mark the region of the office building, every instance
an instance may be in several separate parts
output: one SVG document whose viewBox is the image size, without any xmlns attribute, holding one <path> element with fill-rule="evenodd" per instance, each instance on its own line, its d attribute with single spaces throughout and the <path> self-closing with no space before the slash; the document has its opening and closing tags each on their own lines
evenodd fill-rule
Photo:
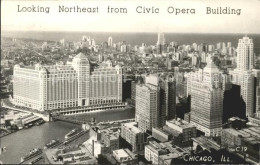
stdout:
<svg viewBox="0 0 260 165">
<path fill-rule="evenodd" d="M 189 75 L 191 91 L 191 121 L 190 123 L 194 124 L 197 128 L 199 130 L 205 133 L 206 136 L 220 136 L 221 134 L 222 125 L 223 103 L 223 96 L 222 81 L 221 74 L 211 58 L 209 56 L 206 67 L 195 72 L 190 72 Z"/>
<path fill-rule="evenodd" d="M 160 112 L 162 117 L 161 125 L 158 125 L 162 127 L 164 124 L 165 126 L 165 120 L 170 120 L 174 118 L 175 118 L 176 112 L 176 81 L 174 77 L 170 75 L 167 75 L 164 79 L 160 79 L 159 83 L 160 89 Z"/>
<path fill-rule="evenodd" d="M 116 104 L 122 102 L 122 70 L 120 66 L 113 67 L 111 61 L 106 61 L 96 68 L 92 67 L 88 59 L 84 54 L 80 53 L 74 57 L 71 64 L 61 65 L 45 66 L 38 64 L 33 68 L 23 67 L 16 64 L 14 68 L 14 89 L 12 102 L 17 105 L 23 106 L 41 111 L 72 107 L 97 105 L 108 104 Z"/>
<path fill-rule="evenodd" d="M 143 151 L 144 149 L 144 133 L 137 127 L 137 123 L 135 122 L 132 122 L 128 123 L 123 123 L 121 126 L 121 137 L 127 141 L 132 147 L 132 152 L 136 152 Z"/>
<path fill-rule="evenodd" d="M 136 114 L 135 116 L 137 124 L 138 122 L 138 127 L 141 130 L 145 132 L 147 130 L 152 130 L 153 127 L 158 127 L 160 121 L 159 119 L 163 117 L 163 116 L 159 114 L 159 87 L 152 84 L 137 84 L 136 87 Z"/>
<path fill-rule="evenodd" d="M 165 43 L 166 45 L 165 40 L 164 33 L 158 33 L 157 48 L 157 54 L 162 54 L 163 53 L 165 48 Z"/>
<path fill-rule="evenodd" d="M 109 37 L 108 40 L 108 46 L 111 47 L 113 46 L 113 41 L 112 37 Z"/>
<path fill-rule="evenodd" d="M 253 103 L 254 99 L 254 77 L 252 73 L 252 71 L 254 63 L 254 56 L 253 49 L 254 47 L 253 40 L 246 36 L 241 39 L 239 39 L 237 50 L 237 68 L 229 73 L 232 75 L 232 83 L 240 86 L 241 88 L 241 93 L 240 93 L 246 105 L 246 115 L 248 116 L 252 116 L 254 112 L 254 107 Z"/>
</svg>

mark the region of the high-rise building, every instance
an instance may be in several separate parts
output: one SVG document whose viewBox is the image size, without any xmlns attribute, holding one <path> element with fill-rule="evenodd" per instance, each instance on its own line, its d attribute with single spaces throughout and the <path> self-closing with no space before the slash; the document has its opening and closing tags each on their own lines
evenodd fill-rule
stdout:
<svg viewBox="0 0 260 165">
<path fill-rule="evenodd" d="M 63 65 L 43 66 L 38 64 L 33 68 L 28 68 L 17 65 L 14 68 L 14 80 L 13 103 L 19 105 L 39 110 L 48 110 L 80 106 L 85 106 L 105 104 L 114 104 L 122 102 L 122 70 L 120 66 L 113 67 L 111 61 L 104 62 L 99 67 L 93 68 L 84 54 L 80 53 L 73 58 L 72 64 Z"/>
<path fill-rule="evenodd" d="M 176 81 L 173 76 L 168 76 L 164 79 L 161 79 L 160 84 L 160 112 L 162 117 L 161 122 L 160 121 L 161 126 L 165 125 L 165 120 L 170 120 L 174 118 L 175 118 L 176 112 Z"/>
<path fill-rule="evenodd" d="M 253 49 L 254 47 L 253 40 L 248 37 L 243 37 L 243 39 L 239 39 L 237 50 L 237 69 L 241 71 L 245 71 L 253 69 L 254 61 L 254 54 Z"/>
<path fill-rule="evenodd" d="M 194 50 L 194 51 L 198 51 L 198 47 L 197 43 L 193 43 L 192 46 Z"/>
<path fill-rule="evenodd" d="M 240 86 L 241 88 L 241 95 L 246 105 L 246 115 L 249 116 L 253 115 L 253 111 L 254 89 L 254 77 L 252 73 L 252 71 L 254 63 L 253 42 L 253 40 L 246 36 L 241 39 L 239 39 L 239 41 L 237 49 L 237 68 L 233 71 L 229 71 L 232 76 L 232 83 Z"/>
<path fill-rule="evenodd" d="M 190 122 L 196 126 L 198 130 L 204 132 L 206 136 L 221 136 L 222 125 L 223 103 L 223 96 L 222 81 L 221 74 L 211 58 L 210 56 L 207 60 L 207 64 L 206 67 L 195 72 L 191 72 L 189 78 L 191 82 L 191 120 Z"/>
<path fill-rule="evenodd" d="M 198 59 L 197 55 L 193 54 L 192 57 L 192 66 L 196 66 L 198 63 Z"/>
<path fill-rule="evenodd" d="M 145 77 L 145 84 L 140 84 L 136 85 L 136 122 L 138 122 L 138 126 L 142 131 L 151 130 L 155 127 L 163 127 L 167 119 L 174 119 L 176 112 L 176 82 L 173 76 L 167 75 L 169 76 L 159 78 L 158 74 L 153 74 Z"/>
<path fill-rule="evenodd" d="M 162 54 L 164 51 L 165 45 L 166 43 L 165 42 L 164 33 L 158 33 L 157 48 L 157 54 Z"/>
<path fill-rule="evenodd" d="M 138 124 L 138 128 L 143 131 L 145 132 L 147 130 L 152 130 L 153 127 L 157 127 L 159 123 L 159 87 L 151 84 L 140 84 L 136 85 L 136 121 Z"/>
<path fill-rule="evenodd" d="M 113 41 L 112 37 L 109 37 L 108 40 L 108 46 L 111 47 L 113 46 Z"/>
</svg>

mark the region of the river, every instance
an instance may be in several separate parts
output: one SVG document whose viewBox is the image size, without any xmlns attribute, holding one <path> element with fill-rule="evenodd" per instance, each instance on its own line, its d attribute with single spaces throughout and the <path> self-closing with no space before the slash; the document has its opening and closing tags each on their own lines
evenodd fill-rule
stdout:
<svg viewBox="0 0 260 165">
<path fill-rule="evenodd" d="M 33 127 L 28 129 L 24 129 L 3 137 L 0 140 L 1 147 L 6 147 L 7 150 L 0 155 L 0 159 L 2 163 L 7 164 L 16 164 L 20 162 L 20 158 L 26 154 L 30 150 L 36 147 L 44 148 L 42 147 L 52 139 L 58 139 L 63 140 L 65 135 L 66 134 L 73 129 L 77 127 L 81 127 L 80 125 L 59 121 L 55 121 L 57 122 L 52 122 L 46 123 L 42 125 Z M 100 121 L 129 119 L 134 117 L 134 110 L 128 110 L 130 109 L 124 111 L 102 112 L 93 113 L 81 115 L 84 118 L 88 118 L 95 117 L 97 121 Z"/>
</svg>

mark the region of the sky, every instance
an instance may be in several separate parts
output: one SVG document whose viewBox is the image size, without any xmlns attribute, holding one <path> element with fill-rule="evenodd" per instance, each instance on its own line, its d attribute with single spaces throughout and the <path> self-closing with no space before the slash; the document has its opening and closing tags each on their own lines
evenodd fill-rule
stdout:
<svg viewBox="0 0 260 165">
<path fill-rule="evenodd" d="M 260 0 L 72 0 L 18 0 L 1 0 L 1 30 L 8 31 L 78 31 L 101 32 L 170 32 L 193 33 L 255 33 L 260 34 Z M 84 7 L 99 8 L 99 13 L 65 13 L 59 12 L 59 6 L 71 7 L 76 6 Z M 241 9 L 241 15 L 231 14 L 206 14 L 206 8 L 217 9 L 217 7 L 237 9 Z M 18 12 L 18 4 L 20 8 L 25 7 L 39 6 L 44 7 L 50 7 L 50 13 L 24 12 Z M 168 7 L 176 9 L 195 9 L 195 14 L 184 14 L 168 13 L 167 11 Z M 146 8 L 159 8 L 159 13 L 137 13 L 135 9 L 139 6 Z M 127 8 L 127 13 L 107 13 L 107 7 L 109 6 L 115 8 Z"/>
</svg>

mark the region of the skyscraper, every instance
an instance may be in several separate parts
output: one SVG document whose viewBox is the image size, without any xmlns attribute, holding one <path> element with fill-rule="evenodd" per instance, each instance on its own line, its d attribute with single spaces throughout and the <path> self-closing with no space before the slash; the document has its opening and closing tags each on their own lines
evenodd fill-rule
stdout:
<svg viewBox="0 0 260 165">
<path fill-rule="evenodd" d="M 159 89 L 158 87 L 151 84 L 140 84 L 136 85 L 136 121 L 138 124 L 138 128 L 143 131 L 145 132 L 147 130 L 152 130 L 153 127 L 157 127 L 158 126 L 159 106 Z"/>
<path fill-rule="evenodd" d="M 167 76 L 166 78 L 160 81 L 160 112 L 161 112 L 163 117 L 162 120 L 162 126 L 165 125 L 165 120 L 170 120 L 174 118 L 175 118 L 176 112 L 176 81 L 173 76 Z"/>
<path fill-rule="evenodd" d="M 145 84 L 140 84 L 136 85 L 136 122 L 138 122 L 138 127 L 143 131 L 150 130 L 154 127 L 164 127 L 166 120 L 174 119 L 176 112 L 176 82 L 173 76 L 169 76 L 159 78 L 158 74 L 153 74 L 145 77 Z"/>
<path fill-rule="evenodd" d="M 254 47 L 253 40 L 246 36 L 247 37 L 243 37 L 243 39 L 239 39 L 237 50 L 237 69 L 241 71 L 247 71 L 253 69 L 254 62 L 254 58 L 253 47 Z"/>
<path fill-rule="evenodd" d="M 246 115 L 250 117 L 253 113 L 254 87 L 254 77 L 252 73 L 252 71 L 254 63 L 253 42 L 253 40 L 246 36 L 241 39 L 239 39 L 239 41 L 237 49 L 237 68 L 233 71 L 229 71 L 232 76 L 232 83 L 241 86 L 241 95 L 246 104 Z"/>
<path fill-rule="evenodd" d="M 207 66 L 203 69 L 201 69 L 193 73 L 190 73 L 191 83 L 191 123 L 195 125 L 197 129 L 205 133 L 206 136 L 221 136 L 222 125 L 223 103 L 223 96 L 222 81 L 221 74 L 211 58 L 210 56 L 207 60 Z"/>
<path fill-rule="evenodd" d="M 157 54 L 162 54 L 164 51 L 164 47 L 166 43 L 165 42 L 164 33 L 158 33 L 157 48 Z"/>
<path fill-rule="evenodd" d="M 108 46 L 111 47 L 113 46 L 113 41 L 112 37 L 109 37 L 108 40 Z"/>
</svg>

